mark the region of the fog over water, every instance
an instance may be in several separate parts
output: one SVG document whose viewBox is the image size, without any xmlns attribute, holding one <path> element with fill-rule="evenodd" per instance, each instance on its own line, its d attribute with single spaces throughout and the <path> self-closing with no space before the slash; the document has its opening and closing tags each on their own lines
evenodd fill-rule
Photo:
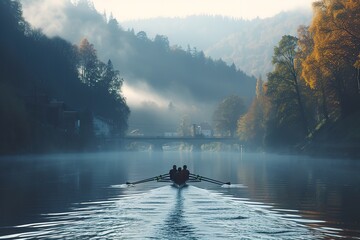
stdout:
<svg viewBox="0 0 360 240">
<path fill-rule="evenodd" d="M 248 239 L 346 239 L 358 239 L 360 229 L 356 222 L 360 212 L 358 203 L 360 199 L 360 190 L 359 163 L 350 160 L 324 159 L 315 159 L 297 156 L 282 156 L 266 154 L 254 154 L 234 152 L 222 153 L 198 152 L 139 152 L 127 153 L 113 152 L 109 153 L 50 155 L 14 157 L 1 157 L 0 162 L 0 187 L 2 195 L 0 202 L 0 239 L 38 239 L 61 238 L 126 239 L 130 238 L 139 239 L 210 239 L 238 239 L 242 237 Z M 128 187 L 124 184 L 128 181 L 135 181 L 167 173 L 173 164 L 180 166 L 187 164 L 191 172 L 225 182 L 230 181 L 232 187 L 222 187 L 208 182 L 192 183 L 182 189 L 175 188 L 168 183 L 150 182 Z"/>
</svg>

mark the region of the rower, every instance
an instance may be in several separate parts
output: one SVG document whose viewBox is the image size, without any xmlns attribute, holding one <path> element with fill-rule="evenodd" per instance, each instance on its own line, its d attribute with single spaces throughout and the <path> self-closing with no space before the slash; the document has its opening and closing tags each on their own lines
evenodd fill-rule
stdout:
<svg viewBox="0 0 360 240">
<path fill-rule="evenodd" d="M 174 180 L 175 178 L 175 177 L 177 170 L 177 166 L 175 165 L 173 165 L 173 168 L 169 171 L 170 179 L 170 180 Z"/>
<path fill-rule="evenodd" d="M 179 167 L 174 177 L 174 182 L 177 184 L 183 184 L 185 182 L 182 177 L 182 171 L 181 167 Z"/>
<path fill-rule="evenodd" d="M 187 165 L 185 165 L 184 164 L 182 173 L 183 177 L 184 181 L 190 180 L 189 179 L 189 177 L 190 173 L 188 169 L 187 170 Z"/>
</svg>

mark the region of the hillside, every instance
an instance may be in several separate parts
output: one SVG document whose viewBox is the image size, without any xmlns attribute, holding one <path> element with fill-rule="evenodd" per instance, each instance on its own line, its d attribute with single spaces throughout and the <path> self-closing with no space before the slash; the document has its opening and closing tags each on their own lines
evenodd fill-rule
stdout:
<svg viewBox="0 0 360 240">
<path fill-rule="evenodd" d="M 337 119 L 339 120 L 321 125 L 318 129 L 315 130 L 311 137 L 305 140 L 305 145 L 301 146 L 301 151 L 308 154 L 320 156 L 324 156 L 324 155 L 336 157 L 355 158 L 359 158 L 360 156 L 359 148 L 360 144 L 360 128 L 358 124 L 360 117 L 360 112 L 356 112 L 344 118 Z"/>
<path fill-rule="evenodd" d="M 311 17 L 311 12 L 298 10 L 293 12 L 284 12 L 270 18 L 249 20 L 224 18 L 220 16 L 193 16 L 185 18 L 161 18 L 123 22 L 121 24 L 126 28 L 133 28 L 137 31 L 146 31 L 150 37 L 156 34 L 162 34 L 168 36 L 170 41 L 176 43 L 186 49 L 188 45 L 204 50 L 205 55 L 216 59 L 220 58 L 229 64 L 233 63 L 247 74 L 256 76 L 261 75 L 266 76 L 272 69 L 271 59 L 273 54 L 273 49 L 280 40 L 283 35 L 292 35 L 296 36 L 297 28 L 301 25 L 309 25 Z"/>
<path fill-rule="evenodd" d="M 93 119 L 97 117 L 109 120 L 109 133 L 120 136 L 124 135 L 127 128 L 129 110 L 120 91 L 122 83 L 117 71 L 113 69 L 110 61 L 107 65 L 98 60 L 95 53 L 92 59 L 93 66 L 80 60 L 86 59 L 78 47 L 58 37 L 48 38 L 39 30 L 34 30 L 23 18 L 20 4 L 15 1 L 0 1 L 0 63 L 0 154 L 38 152 L 83 150 L 94 147 L 96 140 Z M 79 69 L 85 69 L 82 73 L 89 77 L 92 72 L 91 78 L 80 78 Z M 99 71 L 100 67 L 103 71 Z"/>
<path fill-rule="evenodd" d="M 143 31 L 124 30 L 124 27 L 113 18 L 109 18 L 99 13 L 84 0 L 75 5 L 67 0 L 61 7 L 55 10 L 63 17 L 56 21 L 50 20 L 57 17 L 46 12 L 42 16 L 39 12 L 40 19 L 27 18 L 31 24 L 42 29 L 47 35 L 52 36 L 58 35 L 75 44 L 86 38 L 97 49 L 99 58 L 104 62 L 111 58 L 115 68 L 120 70 L 120 74 L 124 77 L 124 86 L 123 91 L 131 110 L 130 123 L 129 121 L 130 130 L 134 128 L 140 128 L 148 134 L 160 134 L 166 131 L 175 131 L 182 116 L 188 115 L 193 122 L 211 121 L 213 110 L 219 101 L 232 94 L 241 96 L 249 105 L 255 93 L 255 79 L 247 75 L 240 69 L 227 64 L 221 60 L 207 58 L 201 49 L 191 48 L 185 50 L 169 40 L 166 35 L 157 35 L 150 38 L 147 33 Z M 38 9 L 42 1 L 36 1 L 31 4 L 24 2 L 24 10 L 25 16 L 35 16 L 30 12 Z"/>
</svg>

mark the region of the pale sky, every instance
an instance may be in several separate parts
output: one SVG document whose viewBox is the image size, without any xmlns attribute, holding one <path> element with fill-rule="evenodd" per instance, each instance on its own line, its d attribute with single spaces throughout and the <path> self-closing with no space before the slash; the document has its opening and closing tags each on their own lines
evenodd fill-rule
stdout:
<svg viewBox="0 0 360 240">
<path fill-rule="evenodd" d="M 315 0 L 93 0 L 96 9 L 101 13 L 105 10 L 108 14 L 112 13 L 117 20 L 122 21 L 158 17 L 184 17 L 190 15 L 200 15 L 204 14 L 209 15 L 222 15 L 237 18 L 252 19 L 258 17 L 262 18 L 274 16 L 276 14 L 280 12 L 300 8 L 311 9 L 311 3 Z"/>
</svg>

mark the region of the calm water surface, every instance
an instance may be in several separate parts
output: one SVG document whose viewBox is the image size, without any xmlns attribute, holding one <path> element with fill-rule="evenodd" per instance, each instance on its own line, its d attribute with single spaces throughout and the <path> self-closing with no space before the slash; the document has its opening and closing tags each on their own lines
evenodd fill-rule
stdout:
<svg viewBox="0 0 360 240">
<path fill-rule="evenodd" d="M 4 157 L 0 158 L 0 239 L 156 239 L 360 239 L 360 160 L 314 159 L 306 157 L 262 154 L 167 152 L 162 153 L 144 152 L 142 153 L 105 153 Z M 192 173 L 232 183 L 230 187 L 220 186 L 204 182 L 192 184 L 182 189 L 178 189 L 167 183 L 150 182 L 130 187 L 123 186 L 126 181 L 135 181 L 166 173 L 173 164 L 181 165 L 186 164 Z"/>
</svg>

